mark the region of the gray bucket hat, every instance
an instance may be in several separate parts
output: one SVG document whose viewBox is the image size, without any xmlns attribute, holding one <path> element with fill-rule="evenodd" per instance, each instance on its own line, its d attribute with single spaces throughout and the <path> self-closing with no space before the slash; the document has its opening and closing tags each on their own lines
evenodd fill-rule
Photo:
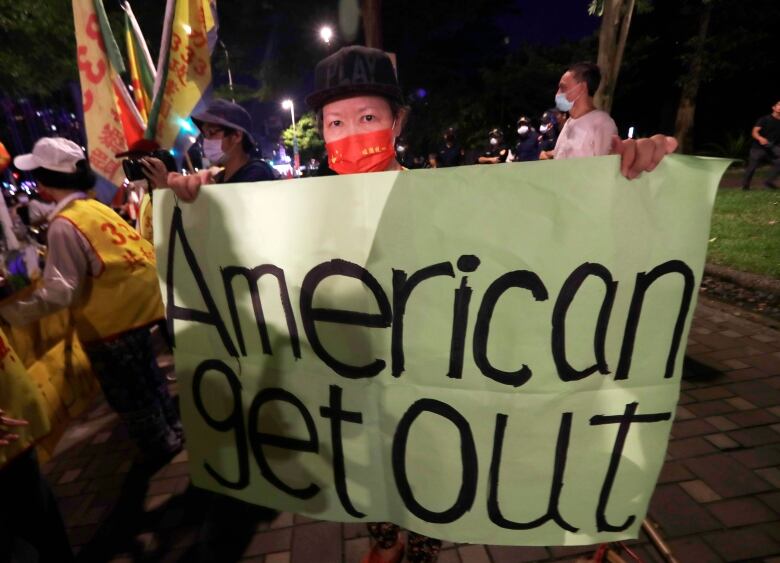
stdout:
<svg viewBox="0 0 780 563">
<path fill-rule="evenodd" d="M 237 104 L 221 99 L 215 99 L 209 103 L 205 110 L 196 113 L 191 116 L 196 125 L 201 129 L 203 123 L 213 124 L 236 130 L 242 131 L 253 144 L 256 144 L 251 134 L 252 122 L 250 114 L 244 108 Z"/>
</svg>

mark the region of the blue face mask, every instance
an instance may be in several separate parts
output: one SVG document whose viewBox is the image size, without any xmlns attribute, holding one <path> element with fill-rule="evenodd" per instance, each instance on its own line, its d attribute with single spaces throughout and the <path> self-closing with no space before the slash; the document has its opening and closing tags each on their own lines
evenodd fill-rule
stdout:
<svg viewBox="0 0 780 563">
<path fill-rule="evenodd" d="M 568 112 L 572 109 L 574 104 L 584 92 L 582 92 L 571 101 L 562 93 L 557 93 L 555 97 L 556 108 L 563 112 Z M 574 88 L 578 87 L 582 83 L 578 83 Z"/>
<path fill-rule="evenodd" d="M 574 104 L 574 101 L 569 101 L 563 93 L 558 93 L 555 97 L 556 108 L 563 112 L 569 112 L 572 108 Z"/>
</svg>

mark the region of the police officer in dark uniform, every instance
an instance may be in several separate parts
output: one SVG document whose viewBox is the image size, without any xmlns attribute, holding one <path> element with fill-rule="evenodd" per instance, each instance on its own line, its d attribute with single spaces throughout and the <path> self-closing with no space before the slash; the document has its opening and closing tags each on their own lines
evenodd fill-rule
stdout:
<svg viewBox="0 0 780 563">
<path fill-rule="evenodd" d="M 494 128 L 489 133 L 489 145 L 487 149 L 478 159 L 478 164 L 493 164 L 506 162 L 509 152 L 509 148 L 505 145 L 503 132 L 498 128 Z"/>
<path fill-rule="evenodd" d="M 538 146 L 540 151 L 550 151 L 554 149 L 557 139 L 559 129 L 556 116 L 552 111 L 548 110 L 543 113 L 541 118 L 538 139 Z"/>
<path fill-rule="evenodd" d="M 518 126 L 517 131 L 518 135 L 518 139 L 513 152 L 510 161 L 514 162 L 518 162 L 538 160 L 539 156 L 539 145 L 537 131 L 532 125 L 530 119 L 526 116 L 521 116 L 518 121 Z"/>
<path fill-rule="evenodd" d="M 444 142 L 438 152 L 438 166 L 443 167 L 449 167 L 461 165 L 463 163 L 464 151 L 457 139 L 456 132 L 453 127 L 449 127 L 443 133 Z"/>
</svg>

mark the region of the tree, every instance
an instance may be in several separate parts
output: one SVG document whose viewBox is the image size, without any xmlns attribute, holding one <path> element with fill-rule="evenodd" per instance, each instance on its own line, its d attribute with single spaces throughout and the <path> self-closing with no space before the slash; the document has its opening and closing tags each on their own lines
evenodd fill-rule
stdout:
<svg viewBox="0 0 780 563">
<path fill-rule="evenodd" d="M 362 14 L 365 42 L 367 47 L 383 49 L 382 21 L 381 16 L 382 8 L 382 4 L 381 0 L 362 0 Z"/>
<path fill-rule="evenodd" d="M 296 122 L 296 129 L 301 162 L 305 163 L 312 158 L 320 159 L 325 149 L 324 142 L 318 131 L 314 114 L 310 112 L 302 115 Z M 294 136 L 293 127 L 292 125 L 282 132 L 282 139 L 286 148 L 292 153 Z"/>
<path fill-rule="evenodd" d="M 601 14 L 602 20 L 599 35 L 599 45 L 597 62 L 602 72 L 602 81 L 595 97 L 595 104 L 605 111 L 609 112 L 612 106 L 615 90 L 633 14 L 635 9 L 650 10 L 650 0 L 592 0 L 589 9 L 590 14 Z"/>
<path fill-rule="evenodd" d="M 691 49 L 691 53 L 689 57 L 688 72 L 681 77 L 682 90 L 675 122 L 675 131 L 674 135 L 679 144 L 681 152 L 692 152 L 693 146 L 693 130 L 697 95 L 705 71 L 706 57 L 705 48 L 712 14 L 713 2 L 709 0 L 701 0 L 698 29 L 698 33 L 689 42 Z"/>
<path fill-rule="evenodd" d="M 67 81 L 78 79 L 72 10 L 70 2 L 59 0 L 0 0 L 0 35 L 3 39 L 0 43 L 0 82 L 4 93 L 14 96 L 47 96 L 59 90 Z"/>
</svg>

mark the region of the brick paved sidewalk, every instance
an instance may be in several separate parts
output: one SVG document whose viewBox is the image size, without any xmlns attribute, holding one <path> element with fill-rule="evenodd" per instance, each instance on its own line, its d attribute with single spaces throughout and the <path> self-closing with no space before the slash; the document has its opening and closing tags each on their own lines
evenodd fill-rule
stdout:
<svg viewBox="0 0 780 563">
<path fill-rule="evenodd" d="M 690 337 L 686 373 L 666 461 L 649 511 L 679 561 L 697 563 L 736 561 L 780 563 L 780 331 L 743 318 L 735 310 L 700 299 Z M 248 561 L 270 563 L 357 563 L 369 547 L 364 525 L 320 522 L 288 513 L 277 513 L 196 489 L 189 484 L 186 450 L 153 475 L 143 475 L 132 462 L 136 452 L 112 411 L 102 401 L 66 433 L 54 458 L 42 468 L 54 489 L 80 561 Z M 440 563 L 508 563 L 538 561 L 571 561 L 593 550 L 589 547 L 507 547 L 445 544 Z M 632 546 L 648 562 L 662 561 L 643 537 Z"/>
</svg>

